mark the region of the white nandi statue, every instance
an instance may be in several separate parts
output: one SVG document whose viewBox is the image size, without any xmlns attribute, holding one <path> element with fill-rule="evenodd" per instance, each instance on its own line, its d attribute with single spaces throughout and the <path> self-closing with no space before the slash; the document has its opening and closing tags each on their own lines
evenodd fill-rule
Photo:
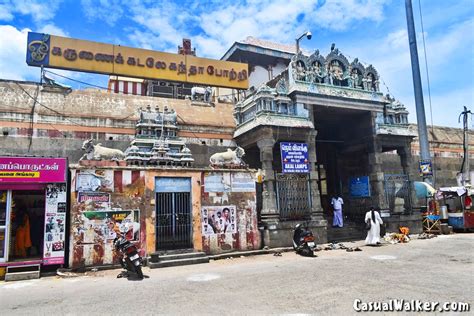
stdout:
<svg viewBox="0 0 474 316">
<path fill-rule="evenodd" d="M 235 165 L 242 165 L 243 163 L 242 159 L 241 159 L 245 154 L 244 148 L 238 147 L 234 150 L 231 150 L 229 147 L 226 152 L 222 152 L 213 154 L 210 158 L 210 162 L 211 166 L 222 166 L 230 164 Z"/>
<path fill-rule="evenodd" d="M 87 159 L 88 160 L 122 160 L 125 158 L 125 154 L 121 150 L 104 147 L 100 144 L 94 145 L 92 139 L 83 141 L 82 149 L 86 152 L 80 159 L 81 160 Z"/>
<path fill-rule="evenodd" d="M 210 103 L 211 101 L 212 92 L 213 92 L 211 87 L 205 87 L 207 88 L 201 87 L 192 87 L 191 90 L 191 98 L 193 101 L 197 100 L 197 96 L 200 95 L 202 99 L 203 102 Z"/>
</svg>

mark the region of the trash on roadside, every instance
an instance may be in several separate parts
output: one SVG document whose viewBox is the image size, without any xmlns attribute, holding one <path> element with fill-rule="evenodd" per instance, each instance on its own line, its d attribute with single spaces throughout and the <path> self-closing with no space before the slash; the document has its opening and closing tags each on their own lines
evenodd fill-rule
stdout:
<svg viewBox="0 0 474 316">
<path fill-rule="evenodd" d="M 58 276 L 66 278 L 71 277 L 77 277 L 80 276 L 76 273 L 71 272 L 66 270 L 67 269 L 57 269 L 56 273 Z"/>
<path fill-rule="evenodd" d="M 425 232 L 421 233 L 418 237 L 418 239 L 430 239 L 438 236 L 434 235 L 436 234 L 431 234 Z"/>
</svg>

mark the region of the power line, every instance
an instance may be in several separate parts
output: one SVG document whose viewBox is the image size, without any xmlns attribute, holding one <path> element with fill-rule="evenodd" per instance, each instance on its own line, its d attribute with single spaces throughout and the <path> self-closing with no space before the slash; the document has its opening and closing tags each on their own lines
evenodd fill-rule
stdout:
<svg viewBox="0 0 474 316">
<path fill-rule="evenodd" d="M 418 0 L 419 4 L 420 16 L 422 33 L 423 45 L 425 63 L 425 67 L 426 71 L 427 79 L 428 92 L 430 108 L 431 121 L 432 129 L 432 133 L 434 133 L 433 117 L 432 108 L 431 96 L 430 87 L 429 73 L 428 70 L 427 55 L 425 41 L 425 35 L 422 14 L 421 6 L 421 2 L 422 1 Z"/>
<path fill-rule="evenodd" d="M 38 101 L 36 101 L 36 103 L 52 112 L 61 116 L 66 120 L 78 126 L 85 126 L 67 118 L 66 115 L 47 106 L 43 104 Z M 16 83 L 24 93 L 34 100 L 36 99 L 28 93 L 17 81 Z"/>
</svg>

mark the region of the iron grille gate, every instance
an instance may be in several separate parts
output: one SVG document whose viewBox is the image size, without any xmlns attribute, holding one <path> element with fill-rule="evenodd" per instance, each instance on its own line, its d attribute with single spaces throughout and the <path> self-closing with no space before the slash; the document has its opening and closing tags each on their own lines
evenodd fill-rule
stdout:
<svg viewBox="0 0 474 316">
<path fill-rule="evenodd" d="M 284 220 L 303 219 L 309 218 L 311 210 L 311 201 L 309 179 L 306 174 L 276 174 L 276 188 L 278 208 L 280 212 L 280 218 Z"/>
<path fill-rule="evenodd" d="M 384 174 L 384 186 L 386 202 L 389 207 L 391 212 L 408 214 L 412 212 L 411 189 L 411 184 L 408 175 L 404 174 Z"/>
<path fill-rule="evenodd" d="M 175 191 L 173 192 L 156 192 L 156 250 L 164 250 L 188 248 L 193 248 L 192 237 L 192 227 L 190 183 L 185 182 L 179 183 L 181 181 L 190 179 L 185 178 L 162 178 L 156 180 L 157 191 Z M 166 187 L 164 182 L 169 181 L 173 179 L 176 181 L 170 186 Z M 188 192 L 175 192 L 178 191 L 184 191 Z"/>
</svg>

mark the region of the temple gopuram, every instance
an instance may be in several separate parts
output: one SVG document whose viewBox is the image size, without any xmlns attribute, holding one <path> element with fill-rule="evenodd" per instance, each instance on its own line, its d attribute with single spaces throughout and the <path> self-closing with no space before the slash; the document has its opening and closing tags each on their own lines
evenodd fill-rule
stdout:
<svg viewBox="0 0 474 316">
<path fill-rule="evenodd" d="M 169 109 L 166 105 L 162 112 L 157 106 L 153 112 L 149 104 L 145 110 L 140 109 L 139 119 L 136 125 L 135 139 L 130 143 L 130 147 L 125 152 L 126 156 L 125 160 L 128 165 L 155 166 L 159 165 L 178 166 L 191 166 L 194 161 L 190 150 L 182 139 L 177 136 L 178 127 L 177 124 L 177 115 L 174 109 Z"/>
</svg>

